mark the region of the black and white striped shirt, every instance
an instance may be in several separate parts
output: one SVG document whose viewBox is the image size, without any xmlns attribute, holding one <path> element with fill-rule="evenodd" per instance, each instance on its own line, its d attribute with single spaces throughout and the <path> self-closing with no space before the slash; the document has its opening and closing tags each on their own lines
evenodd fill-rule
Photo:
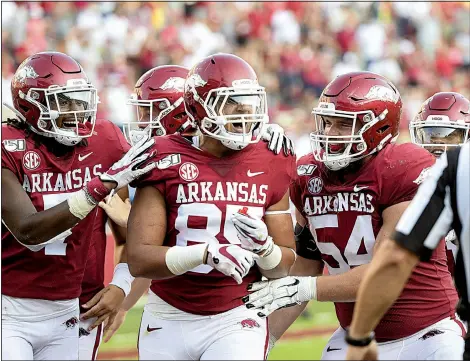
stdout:
<svg viewBox="0 0 470 361">
<path fill-rule="evenodd" d="M 400 245 L 420 256 L 421 260 L 428 260 L 432 252 L 450 229 L 454 229 L 459 242 L 459 248 L 455 273 L 455 282 L 463 301 L 470 305 L 470 255 L 470 141 L 465 144 L 443 154 L 429 172 L 411 203 L 402 216 L 396 227 L 394 238 Z"/>
</svg>

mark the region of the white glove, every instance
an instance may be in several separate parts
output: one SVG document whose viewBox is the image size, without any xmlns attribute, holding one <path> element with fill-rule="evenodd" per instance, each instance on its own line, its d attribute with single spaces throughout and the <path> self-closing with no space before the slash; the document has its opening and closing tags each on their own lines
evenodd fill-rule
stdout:
<svg viewBox="0 0 470 361">
<path fill-rule="evenodd" d="M 155 144 L 155 140 L 149 136 L 143 138 L 136 144 L 118 161 L 106 172 L 100 175 L 100 179 L 104 182 L 113 182 L 117 183 L 116 191 L 124 187 L 142 175 L 150 171 L 156 167 L 157 163 L 153 162 L 149 163 L 145 167 L 140 169 L 139 166 L 151 158 L 155 156 L 156 152 L 144 153 Z"/>
<path fill-rule="evenodd" d="M 237 232 L 238 237 L 241 243 L 242 248 L 253 252 L 257 254 L 262 255 L 270 252 L 274 246 L 273 239 L 268 234 L 267 226 L 261 219 L 252 217 L 246 213 L 238 212 L 233 214 L 232 221 Z"/>
<path fill-rule="evenodd" d="M 241 284 L 243 277 L 247 275 L 250 269 L 254 264 L 257 257 L 254 253 L 247 251 L 236 245 L 214 245 L 210 244 L 207 249 L 207 259 L 206 263 L 215 269 L 224 274 L 233 278 L 239 284 Z"/>
<path fill-rule="evenodd" d="M 263 281 L 254 283 L 248 286 L 248 290 L 252 293 L 242 299 L 248 309 L 254 308 L 261 310 L 257 313 L 259 317 L 266 317 L 276 310 L 287 307 L 293 306 L 311 300 L 316 300 L 316 277 L 295 277 L 289 276 L 284 278 L 268 281 Z"/>
<path fill-rule="evenodd" d="M 269 124 L 264 130 L 262 137 L 263 140 L 268 142 L 268 148 L 276 154 L 280 154 L 281 148 L 284 148 L 284 153 L 287 157 L 290 154 L 295 156 L 295 150 L 292 142 L 284 133 L 284 129 L 280 126 L 276 124 Z"/>
</svg>

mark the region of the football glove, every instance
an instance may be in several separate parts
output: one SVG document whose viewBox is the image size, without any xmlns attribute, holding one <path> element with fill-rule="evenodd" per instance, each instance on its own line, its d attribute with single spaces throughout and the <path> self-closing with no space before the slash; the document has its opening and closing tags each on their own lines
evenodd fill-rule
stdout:
<svg viewBox="0 0 470 361">
<path fill-rule="evenodd" d="M 253 252 L 260 255 L 270 253 L 274 245 L 273 240 L 268 234 L 267 226 L 261 219 L 252 217 L 243 209 L 240 211 L 233 214 L 232 221 L 237 232 L 238 237 L 241 243 L 242 248 Z"/>
<path fill-rule="evenodd" d="M 258 314 L 259 317 L 267 317 L 273 312 L 279 309 L 296 305 L 313 299 L 316 300 L 316 277 L 295 277 L 289 276 L 284 278 L 268 281 L 263 281 L 254 283 L 248 286 L 248 290 L 252 293 L 242 298 L 247 308 L 252 308 L 259 309 Z"/>
<path fill-rule="evenodd" d="M 247 275 L 250 269 L 254 264 L 257 256 L 253 253 L 243 249 L 236 245 L 222 245 L 218 244 L 216 245 L 210 244 L 207 249 L 207 259 L 205 263 L 227 276 L 232 277 L 238 284 L 242 284 L 242 279 Z"/>
<path fill-rule="evenodd" d="M 295 151 L 293 143 L 284 133 L 284 129 L 280 126 L 276 124 L 269 124 L 264 130 L 262 137 L 264 141 L 268 142 L 268 146 L 269 150 L 270 150 L 276 154 L 280 153 L 282 148 L 284 149 L 284 153 L 287 157 L 290 154 L 295 156 Z"/>
<path fill-rule="evenodd" d="M 144 137 L 137 143 L 118 161 L 106 172 L 100 175 L 100 179 L 104 182 L 114 182 L 117 184 L 116 191 L 124 187 L 142 175 L 150 171 L 156 167 L 157 163 L 153 162 L 148 163 L 145 167 L 140 168 L 141 165 L 155 156 L 156 152 L 145 152 L 154 145 L 155 141 L 149 134 L 145 137 Z"/>
</svg>

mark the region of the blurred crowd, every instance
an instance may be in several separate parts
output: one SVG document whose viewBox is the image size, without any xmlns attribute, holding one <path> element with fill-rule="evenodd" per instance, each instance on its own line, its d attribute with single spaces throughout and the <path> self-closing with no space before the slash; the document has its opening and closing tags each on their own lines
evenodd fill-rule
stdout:
<svg viewBox="0 0 470 361">
<path fill-rule="evenodd" d="M 28 56 L 38 51 L 55 50 L 67 53 L 79 61 L 99 91 L 100 100 L 99 115 L 120 124 L 133 115 L 126 102 L 136 80 L 148 69 L 161 64 L 177 64 L 190 67 L 200 58 L 219 51 L 231 52 L 247 60 L 257 71 L 261 84 L 267 88 L 271 121 L 282 125 L 297 142 L 298 148 L 308 149 L 308 138 L 301 135 L 308 133 L 312 126 L 310 112 L 323 88 L 336 75 L 355 70 L 369 70 L 386 76 L 396 84 L 402 95 L 405 107 L 402 122 L 403 133 L 406 137 L 408 123 L 426 98 L 440 90 L 460 92 L 470 97 L 470 3 L 402 2 L 359 3 L 333 2 L 312 3 L 308 2 L 154 2 L 18 2 L 2 3 L 2 91 L 3 101 L 9 102 L 9 84 L 16 67 Z"/>
</svg>

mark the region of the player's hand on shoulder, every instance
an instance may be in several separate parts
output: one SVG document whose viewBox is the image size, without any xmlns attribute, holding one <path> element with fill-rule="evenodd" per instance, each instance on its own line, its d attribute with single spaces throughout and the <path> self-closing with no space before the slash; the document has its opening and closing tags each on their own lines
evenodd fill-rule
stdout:
<svg viewBox="0 0 470 361">
<path fill-rule="evenodd" d="M 258 316 L 263 317 L 267 317 L 273 312 L 279 309 L 296 305 L 316 298 L 316 282 L 312 282 L 313 277 L 297 277 L 289 276 L 280 279 L 256 282 L 248 286 L 248 290 L 250 294 L 241 299 L 249 309 L 259 309 Z"/>
<path fill-rule="evenodd" d="M 237 232 L 237 235 L 241 243 L 241 247 L 260 255 L 263 255 L 271 252 L 274 246 L 273 239 L 268 234 L 267 226 L 262 219 L 254 217 L 248 214 L 246 210 L 242 209 L 241 211 L 233 214 L 232 221 Z"/>
<path fill-rule="evenodd" d="M 149 135 L 143 138 L 137 143 L 129 149 L 129 151 L 106 172 L 100 175 L 100 179 L 104 182 L 113 182 L 117 184 L 116 191 L 124 187 L 144 174 L 156 168 L 157 162 L 147 162 L 156 156 L 156 151 L 152 150 L 151 149 L 155 143 L 155 139 Z"/>
<path fill-rule="evenodd" d="M 264 141 L 268 142 L 268 146 L 269 150 L 270 150 L 276 154 L 280 154 L 282 148 L 284 150 L 284 154 L 287 156 L 290 154 L 295 156 L 295 151 L 293 143 L 285 134 L 284 129 L 280 126 L 276 124 L 268 124 L 265 129 L 261 137 Z"/>
<path fill-rule="evenodd" d="M 207 251 L 207 258 L 205 263 L 222 273 L 233 278 L 238 284 L 242 284 L 242 279 L 247 275 L 251 267 L 254 265 L 257 255 L 253 253 L 243 249 L 237 245 L 209 244 Z"/>
<path fill-rule="evenodd" d="M 111 220 L 119 226 L 122 227 L 127 227 L 127 223 L 130 212 L 131 207 L 131 203 L 128 197 L 124 202 L 116 192 L 109 200 L 109 196 L 103 201 L 100 202 L 99 205 L 106 213 Z"/>
<path fill-rule="evenodd" d="M 91 331 L 109 317 L 108 324 L 114 322 L 114 319 L 125 297 L 124 291 L 120 288 L 114 285 L 108 285 L 94 296 L 94 297 L 82 306 L 82 307 L 88 311 L 80 316 L 81 320 L 85 320 L 93 318 L 96 318 L 95 322 L 89 327 L 88 331 Z"/>
</svg>

